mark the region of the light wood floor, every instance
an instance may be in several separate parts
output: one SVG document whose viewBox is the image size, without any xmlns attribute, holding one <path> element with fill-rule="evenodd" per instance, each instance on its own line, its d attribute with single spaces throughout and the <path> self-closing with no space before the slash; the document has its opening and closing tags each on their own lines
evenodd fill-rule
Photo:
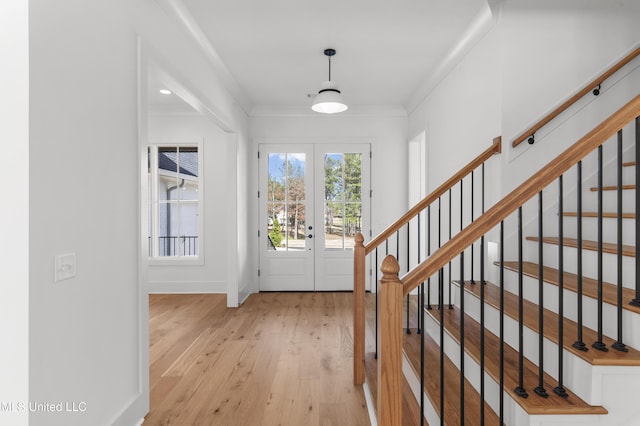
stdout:
<svg viewBox="0 0 640 426">
<path fill-rule="evenodd" d="M 150 295 L 150 371 L 151 409 L 143 425 L 242 425 L 370 425 L 362 389 L 352 384 L 352 293 L 261 293 L 253 295 L 238 309 L 226 309 L 226 295 Z"/>
</svg>

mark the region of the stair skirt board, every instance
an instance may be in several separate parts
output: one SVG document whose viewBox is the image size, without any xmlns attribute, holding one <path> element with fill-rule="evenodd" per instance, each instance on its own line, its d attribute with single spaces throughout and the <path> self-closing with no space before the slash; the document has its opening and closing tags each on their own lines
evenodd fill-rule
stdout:
<svg viewBox="0 0 640 426">
<path fill-rule="evenodd" d="M 407 381 L 416 400 L 419 405 L 420 399 L 420 378 L 418 373 L 413 368 L 405 353 L 403 351 L 402 366 L 403 373 Z M 440 417 L 431 402 L 428 395 L 424 392 L 424 398 L 423 415 L 427 422 L 427 424 L 435 425 L 436 424 L 440 424 Z"/>
<path fill-rule="evenodd" d="M 372 394 L 367 381 L 363 385 L 363 390 L 368 413 L 371 426 L 377 426 L 377 418 L 375 408 L 375 403 L 373 400 Z"/>
</svg>

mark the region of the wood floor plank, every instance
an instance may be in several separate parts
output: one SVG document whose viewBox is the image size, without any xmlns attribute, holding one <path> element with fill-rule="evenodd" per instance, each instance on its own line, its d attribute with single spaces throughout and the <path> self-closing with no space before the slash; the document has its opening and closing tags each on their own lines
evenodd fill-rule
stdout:
<svg viewBox="0 0 640 426">
<path fill-rule="evenodd" d="M 150 295 L 150 333 L 157 343 L 149 350 L 154 353 L 155 365 L 150 369 L 151 409 L 143 425 L 306 425 L 335 424 L 361 426 L 370 425 L 362 387 L 352 385 L 352 351 L 346 348 L 351 345 L 352 293 L 261 293 L 252 296 L 238 309 L 226 308 L 225 295 Z"/>
</svg>

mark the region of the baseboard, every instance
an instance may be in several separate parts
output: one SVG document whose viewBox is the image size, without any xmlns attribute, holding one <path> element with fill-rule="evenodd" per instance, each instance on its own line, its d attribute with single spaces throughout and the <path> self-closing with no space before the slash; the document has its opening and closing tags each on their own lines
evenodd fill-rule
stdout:
<svg viewBox="0 0 640 426">
<path fill-rule="evenodd" d="M 139 392 L 123 409 L 120 414 L 116 416 L 115 420 L 111 422 L 111 426 L 140 426 L 144 421 L 144 416 L 149 412 L 149 402 L 148 397 Z"/>
<path fill-rule="evenodd" d="M 238 297 L 239 301 L 239 304 L 242 305 L 253 292 L 251 290 L 251 285 L 247 284 L 240 290 L 239 291 Z"/>
<path fill-rule="evenodd" d="M 367 381 L 363 385 L 363 389 L 366 403 L 370 421 L 371 426 L 377 426 L 377 419 L 372 396 Z"/>
<path fill-rule="evenodd" d="M 203 293 L 227 294 L 227 283 L 223 281 L 150 281 L 148 284 L 148 291 L 150 294 L 155 293 L 175 293 L 180 294 Z"/>
</svg>

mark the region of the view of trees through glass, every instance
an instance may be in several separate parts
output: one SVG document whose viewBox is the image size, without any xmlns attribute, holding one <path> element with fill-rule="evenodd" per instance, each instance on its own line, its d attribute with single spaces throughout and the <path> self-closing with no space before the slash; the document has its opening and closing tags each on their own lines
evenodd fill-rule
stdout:
<svg viewBox="0 0 640 426">
<path fill-rule="evenodd" d="M 324 217 L 325 249 L 334 250 L 352 249 L 355 244 L 355 234 L 361 230 L 362 222 L 362 194 L 361 175 L 362 155 L 358 153 L 331 153 L 324 156 L 324 185 L 325 189 L 324 206 Z"/>
<path fill-rule="evenodd" d="M 270 153 L 268 160 L 268 192 L 267 196 L 268 234 L 267 244 L 270 250 L 303 250 L 305 246 L 305 203 L 306 199 L 305 188 L 305 175 L 307 168 L 305 154 L 297 153 Z M 362 188 L 361 179 L 362 153 L 329 153 L 324 156 L 324 169 L 323 230 L 326 250 L 340 250 L 353 249 L 355 242 L 355 234 L 361 230 L 362 222 Z"/>
<path fill-rule="evenodd" d="M 267 241 L 270 249 L 287 250 L 304 250 L 305 246 L 305 189 L 306 155 L 299 153 L 271 153 L 268 160 L 268 192 L 267 196 L 268 228 L 268 236 Z"/>
</svg>

